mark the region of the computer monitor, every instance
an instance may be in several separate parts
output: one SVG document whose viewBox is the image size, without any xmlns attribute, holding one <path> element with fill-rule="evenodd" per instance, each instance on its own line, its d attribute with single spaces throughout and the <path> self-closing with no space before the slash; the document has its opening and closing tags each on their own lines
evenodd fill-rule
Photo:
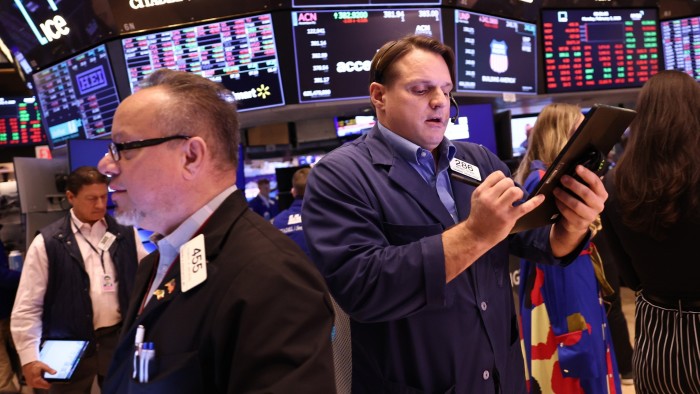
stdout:
<svg viewBox="0 0 700 394">
<path fill-rule="evenodd" d="M 292 18 L 296 72 L 299 102 L 304 103 L 365 98 L 369 97 L 368 80 L 371 61 L 377 50 L 386 42 L 398 39 L 408 34 L 416 33 L 430 35 L 442 41 L 441 9 L 349 9 L 344 9 L 292 11 Z"/>
<path fill-rule="evenodd" d="M 458 123 L 454 124 L 450 121 L 445 132 L 445 136 L 450 140 L 463 141 L 467 141 L 482 145 L 495 154 L 497 154 L 496 138 L 492 104 L 488 103 L 480 103 L 476 104 L 463 104 L 459 105 L 459 112 Z"/>
<path fill-rule="evenodd" d="M 195 73 L 219 83 L 232 92 L 240 112 L 285 105 L 274 32 L 271 14 L 259 15 L 202 24 L 122 39 L 122 46 L 126 64 L 126 73 L 132 93 L 138 90 L 140 82 L 157 69 L 164 68 Z"/>
<path fill-rule="evenodd" d="M 662 21 L 660 21 L 663 51 L 665 63 L 665 69 L 684 71 L 700 82 L 700 16 L 694 16 Z"/>
<path fill-rule="evenodd" d="M 595 9 L 542 9 L 541 16 L 544 58 L 545 88 L 547 93 L 557 93 L 607 89 L 632 88 L 639 87 L 662 67 L 661 60 L 658 21 L 658 10 L 654 8 L 597 8 Z"/>
<path fill-rule="evenodd" d="M 538 114 L 525 114 L 521 115 L 513 115 L 511 118 L 511 132 L 512 154 L 513 157 L 520 157 L 526 153 L 528 144 L 528 138 L 530 131 L 534 126 L 538 116 Z"/>
<path fill-rule="evenodd" d="M 376 123 L 376 119 L 374 115 L 355 115 L 357 116 L 335 117 L 336 136 L 342 139 L 349 138 L 353 138 L 366 133 L 370 131 Z"/>
<path fill-rule="evenodd" d="M 111 134 L 112 119 L 119 103 L 119 96 L 115 85 L 109 58 L 105 45 L 100 45 L 96 47 L 32 75 L 40 106 L 48 141 L 52 149 L 64 146 L 68 140 L 76 138 L 89 139 L 104 137 Z"/>
<path fill-rule="evenodd" d="M 508 92 L 530 94 L 537 94 L 537 40 L 535 24 L 463 10 L 455 10 L 455 43 L 457 92 L 493 92 L 497 93 Z"/>
<path fill-rule="evenodd" d="M 0 97 L 0 147 L 9 146 L 21 146 L 44 145 L 48 142 L 41 124 L 41 114 L 39 110 L 39 104 L 34 97 Z"/>
</svg>

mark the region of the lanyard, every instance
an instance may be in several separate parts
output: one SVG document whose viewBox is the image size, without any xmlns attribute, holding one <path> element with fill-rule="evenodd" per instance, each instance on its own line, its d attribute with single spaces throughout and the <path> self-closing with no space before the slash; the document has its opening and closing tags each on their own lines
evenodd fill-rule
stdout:
<svg viewBox="0 0 700 394">
<path fill-rule="evenodd" d="M 104 250 L 100 251 L 97 250 L 97 249 L 87 238 L 81 231 L 78 225 L 72 220 L 71 221 L 71 222 L 75 227 L 78 233 L 82 236 L 85 241 L 95 253 L 99 255 L 102 269 L 103 271 L 103 275 L 106 275 L 106 273 L 104 261 Z"/>
</svg>

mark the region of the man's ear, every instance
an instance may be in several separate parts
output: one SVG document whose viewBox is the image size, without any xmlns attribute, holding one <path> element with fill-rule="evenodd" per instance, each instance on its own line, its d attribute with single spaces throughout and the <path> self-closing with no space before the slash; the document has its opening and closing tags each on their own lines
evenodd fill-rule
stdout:
<svg viewBox="0 0 700 394">
<path fill-rule="evenodd" d="M 204 139 L 198 136 L 194 136 L 187 140 L 183 144 L 183 160 L 184 158 L 183 167 L 185 171 L 186 177 L 191 178 L 199 172 L 203 165 L 209 149 Z"/>
<path fill-rule="evenodd" d="M 65 194 L 66 194 L 67 201 L 71 204 L 72 207 L 73 203 L 73 202 L 76 197 L 71 191 L 67 190 L 66 190 Z"/>
<path fill-rule="evenodd" d="M 381 84 L 376 82 L 372 82 L 369 87 L 370 95 L 370 100 L 374 107 L 378 111 L 383 110 L 384 106 L 384 102 L 385 86 Z"/>
</svg>

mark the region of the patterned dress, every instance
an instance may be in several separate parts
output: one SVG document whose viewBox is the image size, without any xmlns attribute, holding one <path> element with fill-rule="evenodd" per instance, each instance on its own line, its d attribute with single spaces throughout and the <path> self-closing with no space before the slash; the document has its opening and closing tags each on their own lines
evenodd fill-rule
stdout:
<svg viewBox="0 0 700 394">
<path fill-rule="evenodd" d="M 530 393 L 561 393 L 566 394 L 587 393 L 621 393 L 620 381 L 605 309 L 591 260 L 589 244 L 579 256 L 568 266 L 562 267 L 521 260 L 521 285 L 519 291 L 521 322 L 528 389 Z M 524 186 L 531 193 L 544 174 L 545 167 L 542 162 L 534 161 L 531 165 L 531 172 Z"/>
</svg>

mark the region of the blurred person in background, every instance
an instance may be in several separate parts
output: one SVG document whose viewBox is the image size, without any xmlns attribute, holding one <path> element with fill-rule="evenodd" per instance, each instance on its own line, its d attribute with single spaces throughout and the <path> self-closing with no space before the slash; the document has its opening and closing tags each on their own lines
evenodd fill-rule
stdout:
<svg viewBox="0 0 700 394">
<path fill-rule="evenodd" d="M 601 287 L 612 292 L 604 278 L 602 265 L 593 244 L 589 243 L 572 263 L 564 267 L 540 263 L 535 260 L 521 260 L 521 283 L 519 295 L 523 339 L 525 348 L 526 374 L 529 379 L 529 391 L 533 393 L 547 392 L 564 393 L 601 393 L 620 392 L 620 381 L 601 291 Z M 547 170 L 584 118 L 578 106 L 567 104 L 550 104 L 544 108 L 538 117 L 529 138 L 529 147 L 513 177 L 529 192 L 533 192 Z M 600 220 L 591 225 L 592 235 L 598 230 Z"/>
<path fill-rule="evenodd" d="M 700 265 L 694 262 L 697 251 L 696 244 L 700 238 L 700 135 L 700 86 L 690 75 L 677 71 L 660 71 L 647 81 L 638 95 L 636 107 L 637 115 L 632 123 L 628 143 L 618 165 L 604 179 L 610 197 L 602 216 L 605 236 L 625 283 L 637 292 L 635 316 L 635 341 L 633 363 L 636 393 L 700 393 L 700 284 Z"/>
</svg>

